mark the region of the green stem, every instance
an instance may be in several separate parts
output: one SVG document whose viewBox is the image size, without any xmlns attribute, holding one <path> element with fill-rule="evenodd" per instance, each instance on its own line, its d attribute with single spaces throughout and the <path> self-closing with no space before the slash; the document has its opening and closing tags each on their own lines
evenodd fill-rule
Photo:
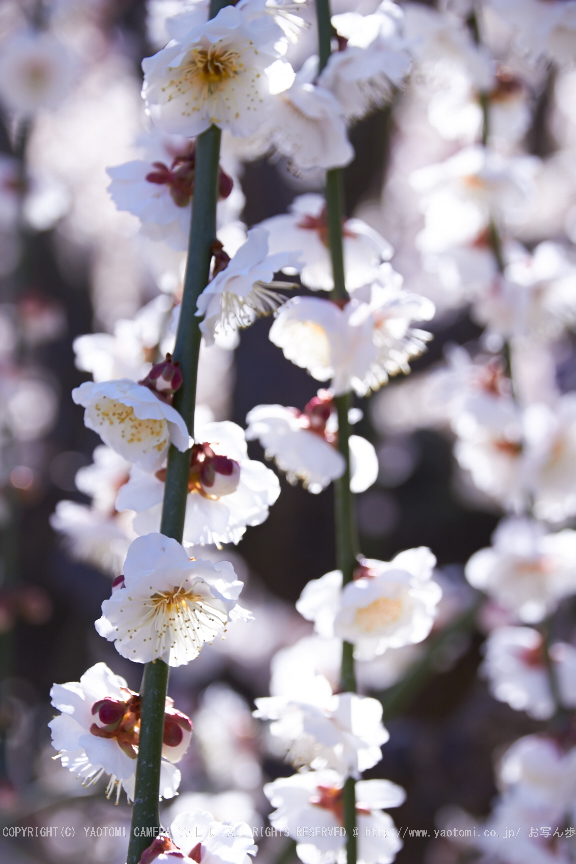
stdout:
<svg viewBox="0 0 576 864">
<path fill-rule="evenodd" d="M 546 666 L 548 681 L 555 709 L 554 714 L 550 721 L 550 729 L 558 733 L 565 731 L 569 724 L 570 718 L 570 714 L 565 707 L 562 701 L 557 671 L 551 656 L 550 651 L 552 640 L 552 615 L 545 622 L 542 634 L 543 643 L 542 643 L 545 667 Z"/>
<path fill-rule="evenodd" d="M 350 488 L 350 451 L 349 447 L 350 427 L 348 416 L 352 403 L 352 394 L 348 392 L 335 398 L 338 417 L 338 449 L 345 461 L 345 470 L 341 478 L 335 481 L 335 514 L 337 567 L 343 573 L 343 586 L 352 580 L 357 561 L 358 545 L 352 494 Z M 325 192 L 328 235 L 334 287 L 331 293 L 331 300 L 340 303 L 349 301 L 345 280 L 342 222 L 344 213 L 341 169 L 327 170 Z M 346 852 L 347 864 L 357 864 L 357 831 L 355 789 L 355 779 L 349 776 L 345 781 L 343 793 L 344 823 L 346 834 Z M 331 39 L 333 30 L 331 22 L 330 0 L 315 0 L 316 6 L 319 47 L 319 73 L 327 65 L 331 52 Z M 356 685 L 353 651 L 353 644 L 343 642 L 340 688 L 342 692 L 356 692 Z"/>
<path fill-rule="evenodd" d="M 331 41 L 333 30 L 331 19 L 330 0 L 315 0 L 318 35 L 319 58 L 318 71 L 319 75 L 325 67 L 329 59 L 331 52 Z"/>
<path fill-rule="evenodd" d="M 353 777 L 348 777 L 345 782 L 343 790 L 344 826 L 346 833 L 346 850 L 347 864 L 357 861 L 357 831 L 356 808 L 356 800 L 355 781 Z"/>
<path fill-rule="evenodd" d="M 216 208 L 218 197 L 218 177 L 221 130 L 213 126 L 196 138 L 195 161 L 195 181 L 188 255 L 180 317 L 173 358 L 180 363 L 183 379 L 182 388 L 175 394 L 173 405 L 186 421 L 189 432 L 193 437 L 198 365 L 201 337 L 196 311 L 198 298 L 208 283 L 212 253 L 211 248 L 216 236 Z M 127 864 L 137 864 L 153 838 L 145 835 L 152 828 L 160 829 L 158 806 L 165 706 L 169 668 L 163 661 L 157 660 L 145 665 L 141 691 L 142 702 L 140 738 L 136 772 L 135 795 Z M 173 446 L 169 449 L 160 533 L 182 542 L 191 452 L 182 453 Z M 211 0 L 210 18 L 215 17 L 222 7 L 231 4 L 226 0 Z"/>
<path fill-rule="evenodd" d="M 201 336 L 196 310 L 198 298 L 208 283 L 211 258 L 211 247 L 216 235 L 216 211 L 219 157 L 221 130 L 213 126 L 197 138 L 195 155 L 196 164 L 192 222 L 187 267 L 176 344 L 173 355 L 174 361 L 179 361 L 183 374 L 183 384 L 175 395 L 173 405 L 185 419 L 189 432 L 193 437 L 198 364 Z M 172 445 L 168 457 L 161 527 L 160 532 L 181 542 L 183 532 L 188 484 L 190 457 L 189 451 L 182 453 Z"/>
<path fill-rule="evenodd" d="M 197 299 L 208 283 L 211 258 L 211 247 L 216 235 L 216 214 L 218 169 L 221 132 L 215 127 L 211 127 L 196 139 L 196 156 L 195 185 L 190 238 L 181 312 L 173 358 L 180 362 L 183 376 L 182 386 L 175 396 L 173 405 L 185 419 L 189 431 L 193 436 L 197 373 L 201 336 L 196 311 Z M 163 729 L 169 667 L 161 659 L 146 664 L 141 690 L 142 702 L 142 717 L 128 863 L 137 864 L 153 838 L 145 836 L 144 828 L 160 827 L 158 808 Z M 190 462 L 190 451 L 182 452 L 171 445 L 168 458 L 160 533 L 182 542 Z"/>
<path fill-rule="evenodd" d="M 327 171 L 325 192 L 327 217 L 328 237 L 332 266 L 334 286 L 332 297 L 337 300 L 347 300 L 348 296 L 345 283 L 345 276 L 342 234 L 342 224 L 344 213 L 342 182 L 342 172 L 340 168 Z"/>
<path fill-rule="evenodd" d="M 354 571 L 357 564 L 358 545 L 353 498 L 350 489 L 350 465 L 349 442 L 350 426 L 348 416 L 352 401 L 350 392 L 335 398 L 338 416 L 338 448 L 345 461 L 346 467 L 343 475 L 335 483 L 335 506 L 336 552 L 337 566 L 343 574 L 343 586 L 352 580 Z M 343 646 L 340 686 L 343 692 L 355 692 L 356 686 L 353 652 L 353 645 L 344 641 Z"/>
</svg>

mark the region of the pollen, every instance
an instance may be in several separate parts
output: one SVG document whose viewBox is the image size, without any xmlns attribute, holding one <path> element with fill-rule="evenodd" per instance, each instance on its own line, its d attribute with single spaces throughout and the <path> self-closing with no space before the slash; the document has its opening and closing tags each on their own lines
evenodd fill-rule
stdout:
<svg viewBox="0 0 576 864">
<path fill-rule="evenodd" d="M 119 428 L 121 437 L 128 444 L 142 444 L 146 442 L 154 442 L 153 446 L 160 450 L 164 447 L 166 440 L 166 420 L 141 419 L 136 416 L 132 407 L 107 397 L 103 397 L 95 404 L 94 409 L 101 426 L 108 426 Z"/>
<path fill-rule="evenodd" d="M 367 606 L 357 610 L 355 614 L 355 622 L 359 629 L 367 633 L 373 633 L 388 625 L 396 623 L 402 614 L 403 606 L 403 602 L 401 598 L 396 598 L 380 597 Z"/>
</svg>

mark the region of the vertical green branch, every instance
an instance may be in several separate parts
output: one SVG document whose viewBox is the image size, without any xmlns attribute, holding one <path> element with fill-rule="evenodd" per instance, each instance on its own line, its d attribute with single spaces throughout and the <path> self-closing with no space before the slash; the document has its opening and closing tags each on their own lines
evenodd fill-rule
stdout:
<svg viewBox="0 0 576 864">
<path fill-rule="evenodd" d="M 196 310 L 198 298 L 208 283 L 212 255 L 211 248 L 216 236 L 216 207 L 218 199 L 218 179 L 221 130 L 213 126 L 196 138 L 194 191 L 187 262 L 179 324 L 173 358 L 180 363 L 183 379 L 182 386 L 175 395 L 173 404 L 185 420 L 189 432 L 193 437 L 198 365 L 201 337 Z M 147 835 L 151 828 L 160 828 L 159 812 L 160 778 L 165 706 L 169 668 L 161 659 L 145 665 L 141 689 L 141 724 L 130 841 L 126 864 L 137 864 L 153 838 Z M 168 457 L 160 533 L 182 542 L 190 462 L 190 451 L 182 453 L 171 445 Z M 215 17 L 222 7 L 231 4 L 226 0 L 211 0 L 210 18 Z"/>
<path fill-rule="evenodd" d="M 358 552 L 358 546 L 353 499 L 350 487 L 350 454 L 349 443 L 350 427 L 348 415 L 352 402 L 351 392 L 335 397 L 338 416 L 338 449 L 345 461 L 345 470 L 342 476 L 335 481 L 335 514 L 337 567 L 343 572 L 343 586 L 352 580 Z M 327 170 L 325 193 L 328 236 L 334 286 L 331 296 L 332 301 L 345 301 L 350 298 L 346 290 L 345 277 L 342 226 L 344 212 L 342 186 L 342 171 L 338 169 Z M 343 791 L 344 825 L 346 836 L 347 864 L 357 864 L 357 827 L 354 777 L 347 777 Z M 331 41 L 333 32 L 329 0 L 315 0 L 316 4 L 319 50 L 319 73 L 327 65 L 331 52 Z M 343 646 L 340 685 L 340 689 L 345 692 L 355 692 L 356 686 L 353 651 L 353 645 L 344 641 Z"/>
</svg>

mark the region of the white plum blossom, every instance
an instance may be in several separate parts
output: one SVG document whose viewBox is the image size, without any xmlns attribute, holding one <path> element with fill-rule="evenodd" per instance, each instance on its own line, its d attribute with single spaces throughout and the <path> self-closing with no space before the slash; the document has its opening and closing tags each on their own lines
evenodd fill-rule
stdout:
<svg viewBox="0 0 576 864">
<path fill-rule="evenodd" d="M 400 36 L 399 29 L 402 19 L 402 9 L 392 2 L 385 2 L 371 15 L 362 15 L 352 11 L 332 17 L 332 23 L 338 34 L 345 43 L 343 49 L 332 53 L 318 80 L 321 85 L 332 91 L 338 101 L 345 116 L 350 120 L 363 117 L 370 111 L 382 107 L 392 100 L 395 88 L 399 87 L 409 70 L 411 61 L 406 42 Z"/>
<path fill-rule="evenodd" d="M 75 403 L 85 407 L 85 425 L 99 434 L 105 443 L 126 459 L 151 470 L 159 467 L 171 443 L 183 452 L 189 449 L 191 441 L 183 418 L 173 407 L 160 399 L 146 386 L 127 379 L 97 383 L 85 382 L 71 392 Z"/>
<path fill-rule="evenodd" d="M 255 228 L 248 232 L 247 239 L 224 269 L 217 273 L 198 298 L 197 315 L 204 317 L 199 326 L 207 345 L 213 344 L 215 334 L 235 332 L 238 328 L 248 326 L 258 317 L 271 313 L 284 301 L 283 297 L 272 290 L 274 273 L 285 267 L 298 267 L 298 256 L 292 253 L 268 254 L 268 232 L 262 228 Z M 280 283 L 277 287 L 291 287 L 291 283 Z"/>
<path fill-rule="evenodd" d="M 242 429 L 229 421 L 204 424 L 196 430 L 196 443 L 192 446 L 183 542 L 194 545 L 238 543 L 245 532 L 247 526 L 261 524 L 268 516 L 269 508 L 277 499 L 280 492 L 279 481 L 275 474 L 260 462 L 248 458 L 246 440 Z M 161 469 L 154 474 L 147 473 L 136 466 L 132 470 L 129 481 L 120 489 L 116 505 L 119 510 L 129 509 L 137 511 L 133 529 L 140 535 L 159 530 L 165 483 L 165 470 Z"/>
<path fill-rule="evenodd" d="M 193 861 L 203 864 L 248 864 L 257 851 L 254 841 L 252 828 L 245 823 L 216 821 L 209 811 L 196 811 L 192 813 L 181 813 L 171 822 L 170 835 L 183 851 L 190 849 L 189 854 Z"/>
<path fill-rule="evenodd" d="M 319 381 L 332 380 L 331 387 L 337 395 L 353 390 L 359 395 L 364 395 L 386 383 L 391 375 L 409 372 L 408 361 L 422 353 L 431 334 L 411 326 L 413 320 L 430 320 L 434 313 L 434 305 L 425 298 L 402 291 L 398 284 L 400 278 L 385 266 L 380 280 L 368 288 L 368 303 L 357 298 L 366 292 L 358 292 L 344 305 L 314 297 L 296 297 L 289 301 L 279 312 L 269 334 L 272 342 L 282 349 L 285 357 L 306 370 Z"/>
<path fill-rule="evenodd" d="M 54 685 L 51 690 L 52 705 L 62 712 L 48 724 L 52 733 L 52 743 L 63 766 L 84 779 L 84 785 L 92 785 L 104 774 L 111 775 L 107 788 L 108 798 L 115 789 L 117 801 L 123 787 L 129 800 L 133 800 L 140 719 L 140 697 L 128 689 L 125 680 L 113 672 L 101 661 L 86 671 L 78 682 Z M 172 764 L 181 758 L 188 746 L 192 727 L 190 720 L 167 704 L 165 719 L 163 758 L 161 763 L 160 790 L 161 797 L 170 798 L 176 796 L 181 774 Z"/>
<path fill-rule="evenodd" d="M 476 552 L 469 560 L 465 570 L 466 578 L 473 587 L 485 591 L 505 609 L 515 613 L 522 622 L 529 623 L 539 622 L 549 613 L 554 610 L 561 599 L 576 593 L 576 531 L 565 529 L 557 533 L 549 533 L 542 524 L 526 517 L 514 517 L 502 521 L 493 536 L 493 546 Z"/>
<path fill-rule="evenodd" d="M 328 681 L 320 674 L 311 679 L 305 679 L 298 700 L 279 696 L 259 698 L 255 702 L 257 709 L 254 716 L 273 721 L 269 731 L 280 739 L 288 749 L 287 757 L 295 766 L 308 766 L 313 769 L 332 768 L 344 775 L 357 777 L 364 771 L 375 765 L 381 758 L 380 748 L 390 736 L 382 724 L 382 705 L 377 700 L 352 693 L 341 693 L 334 696 Z"/>
<path fill-rule="evenodd" d="M 302 31 L 307 26 L 307 22 L 298 12 L 306 10 L 306 0 L 270 0 L 239 0 L 237 7 L 249 18 L 257 16 L 264 12 L 272 16 L 277 25 L 282 28 L 285 36 L 291 43 L 297 43 Z"/>
<path fill-rule="evenodd" d="M 330 90 L 314 83 L 317 67 L 317 58 L 311 58 L 304 65 L 289 88 L 282 91 L 272 100 L 265 132 L 275 149 L 281 154 L 287 157 L 292 165 L 298 170 L 338 168 L 348 164 L 354 159 L 354 150 L 348 139 L 345 121 L 337 100 Z"/>
<path fill-rule="evenodd" d="M 96 383 L 123 378 L 131 378 L 135 380 L 145 377 L 161 344 L 161 354 L 171 351 L 173 347 L 173 340 L 165 341 L 164 332 L 174 304 L 173 298 L 162 294 L 143 306 L 132 319 L 120 319 L 115 322 L 113 333 L 94 333 L 77 336 L 73 343 L 77 368 L 91 373 Z"/>
<path fill-rule="evenodd" d="M 551 0 L 490 0 L 490 4 L 508 25 L 512 26 L 518 47 L 524 52 L 535 58 L 545 57 L 557 64 L 573 64 L 576 54 L 576 2 L 572 0 Z"/>
<path fill-rule="evenodd" d="M 568 393 L 551 400 L 550 404 L 541 403 L 529 405 L 524 414 L 524 433 L 526 441 L 525 470 L 528 485 L 534 501 L 534 513 L 537 518 L 558 523 L 576 514 L 576 467 L 574 461 L 576 453 L 576 397 L 574 393 Z"/>
<path fill-rule="evenodd" d="M 334 691 L 339 687 L 341 668 L 342 640 L 336 637 L 326 637 L 313 634 L 304 637 L 294 644 L 277 652 L 272 659 L 271 667 L 270 694 L 274 696 L 289 696 L 297 698 L 302 689 L 303 678 L 313 679 L 319 674 L 328 679 Z M 397 649 L 391 648 L 373 660 L 358 660 L 355 665 L 355 673 L 359 692 L 380 691 L 392 686 L 403 678 L 409 668 L 422 655 L 422 646 L 411 644 Z"/>
<path fill-rule="evenodd" d="M 373 559 L 363 559 L 355 572 L 353 581 L 342 587 L 342 571 L 333 571 L 306 585 L 296 605 L 299 612 L 307 619 L 314 621 L 316 632 L 325 637 L 337 636 L 355 645 L 355 657 L 359 660 L 371 660 L 390 649 L 420 642 L 429 635 L 442 593 L 440 586 L 432 577 L 436 559 L 426 547 L 403 551 L 390 562 L 384 562 Z"/>
<path fill-rule="evenodd" d="M 512 222 L 519 217 L 533 191 L 534 175 L 538 164 L 534 157 L 520 156 L 506 157 L 478 145 L 465 148 L 440 164 L 428 166 L 417 171 L 411 176 L 411 184 L 421 195 L 421 207 L 425 216 L 425 226 L 418 239 L 422 251 L 443 251 L 451 246 L 472 243 L 489 228 L 492 218 L 499 223 Z"/>
<path fill-rule="evenodd" d="M 329 391 L 320 390 L 301 413 L 298 409 L 279 405 L 258 405 L 249 412 L 246 419 L 248 426 L 246 432 L 247 440 L 258 439 L 265 451 L 266 458 L 273 458 L 280 469 L 286 473 L 289 482 L 294 483 L 301 479 L 305 489 L 316 495 L 332 481 L 341 477 L 345 469 L 345 460 L 337 448 L 337 418 L 332 397 Z M 366 439 L 351 434 L 349 441 L 351 460 L 351 490 L 356 493 L 363 492 L 375 482 L 378 472 L 378 460 L 373 446 Z"/>
<path fill-rule="evenodd" d="M 574 822 L 574 797 L 576 786 L 576 748 L 569 749 L 553 738 L 545 735 L 530 735 L 516 741 L 505 753 L 498 768 L 498 785 L 502 791 L 491 814 L 475 842 L 484 853 L 510 864 L 522 864 L 528 860 L 545 864 L 568 864 L 571 856 L 570 843 L 561 837 L 557 845 L 551 847 L 550 840 L 553 829 Z M 519 826 L 512 844 L 505 828 L 512 825 Z M 549 826 L 550 836 L 545 832 L 530 830 L 539 825 Z"/>
<path fill-rule="evenodd" d="M 153 129 L 140 139 L 142 158 L 105 169 L 112 181 L 108 187 L 109 194 L 119 210 L 131 213 L 139 219 L 141 235 L 157 241 L 164 241 L 171 249 L 183 251 L 188 250 L 191 216 L 191 201 L 193 197 L 195 178 L 195 143 L 180 136 L 172 136 Z M 220 167 L 218 181 L 217 224 L 219 228 L 237 219 L 246 201 L 239 184 Z"/>
<path fill-rule="evenodd" d="M 53 109 L 59 106 L 71 89 L 78 64 L 66 46 L 52 34 L 44 32 L 23 31 L 4 39 L 0 47 L 0 99 L 8 110 L 19 116 L 30 116 L 43 109 Z"/>
<path fill-rule="evenodd" d="M 485 659 L 481 668 L 482 675 L 488 679 L 491 692 L 495 698 L 510 705 L 513 709 L 526 711 L 530 717 L 541 720 L 549 719 L 554 715 L 556 708 L 551 688 L 542 635 L 532 628 L 504 626 L 497 628 L 490 633 L 485 644 Z M 576 647 L 566 643 L 556 643 L 549 647 L 550 661 L 554 667 L 561 702 L 564 708 L 576 708 Z"/>
<path fill-rule="evenodd" d="M 526 503 L 528 478 L 523 455 L 524 442 L 522 413 L 518 405 L 505 388 L 502 392 L 496 381 L 494 390 L 478 388 L 469 392 L 465 398 L 457 399 L 454 408 L 452 425 L 457 435 L 457 440 L 454 447 L 454 454 L 460 466 L 470 472 L 474 484 L 483 492 L 495 498 L 507 508 L 519 509 Z"/>
<path fill-rule="evenodd" d="M 249 21 L 237 8 L 226 6 L 214 18 L 203 25 L 191 27 L 186 15 L 178 16 L 171 21 L 171 42 L 154 56 L 143 61 L 144 77 L 143 94 L 154 123 L 167 131 L 192 137 L 199 134 L 214 124 L 239 136 L 246 136 L 255 131 L 265 118 L 269 94 L 268 81 L 264 70 L 280 58 L 276 46 L 283 34 L 270 16 L 264 14 Z"/>
<path fill-rule="evenodd" d="M 508 339 L 513 338 L 549 343 L 559 339 L 567 328 L 573 328 L 576 321 L 576 303 L 573 289 L 576 276 L 576 266 L 562 246 L 549 242 L 538 244 L 531 254 L 523 250 L 517 252 L 506 269 L 504 278 L 494 280 L 490 290 L 478 294 L 474 300 L 473 315 L 478 322 L 489 327 L 490 331 Z"/>
<path fill-rule="evenodd" d="M 287 778 L 280 778 L 265 785 L 264 791 L 273 807 L 278 808 L 268 817 L 275 830 L 287 832 L 297 843 L 296 850 L 299 858 L 306 864 L 342 864 L 346 861 L 345 846 L 346 840 L 343 829 L 343 777 L 331 769 L 297 774 Z M 355 785 L 358 838 L 358 861 L 364 864 L 389 864 L 403 845 L 390 816 L 383 809 L 402 805 L 406 796 L 402 788 L 388 780 L 360 780 Z M 302 840 L 302 826 L 313 831 L 308 840 Z"/>
<path fill-rule="evenodd" d="M 132 528 L 133 513 L 104 512 L 92 507 L 68 500 L 62 500 L 57 503 L 54 512 L 50 518 L 50 526 L 62 536 L 64 546 L 73 557 L 105 571 L 111 575 L 116 575 L 121 568 L 130 544 L 137 535 Z"/>
<path fill-rule="evenodd" d="M 142 857 L 142 864 L 151 864 L 156 861 L 160 864 L 168 864 L 180 862 L 184 864 L 248 864 L 258 848 L 254 845 L 252 829 L 247 823 L 238 822 L 216 821 L 210 811 L 197 809 L 190 812 L 180 812 L 172 822 L 168 833 L 157 835 Z"/>
<path fill-rule="evenodd" d="M 136 539 L 129 548 L 124 567 L 123 581 L 113 591 L 111 598 L 102 603 L 102 616 L 96 623 L 97 633 L 114 643 L 120 655 L 141 664 L 160 659 L 172 666 L 180 666 L 196 658 L 205 642 L 212 642 L 217 635 L 223 635 L 230 620 L 247 620 L 252 616 L 236 604 L 243 583 L 237 580 L 232 564 L 224 561 L 214 563 L 200 559 L 190 559 L 186 550 L 176 541 L 163 535 L 154 533 Z"/>
<path fill-rule="evenodd" d="M 272 217 L 261 222 L 259 226 L 269 231 L 269 250 L 271 254 L 290 251 L 299 254 L 304 263 L 300 273 L 303 282 L 309 289 L 330 291 L 334 287 L 328 243 L 328 233 L 324 198 L 316 194 L 307 194 L 297 197 L 290 207 L 290 213 Z M 343 222 L 343 243 L 346 287 L 350 292 L 367 284 L 377 277 L 380 264 L 391 257 L 393 251 L 387 241 L 360 219 L 353 218 Z"/>
<path fill-rule="evenodd" d="M 66 548 L 74 557 L 98 567 L 115 576 L 121 570 L 129 545 L 136 536 L 131 524 L 133 516 L 131 512 L 120 513 L 116 510 L 115 503 L 119 488 L 128 480 L 131 464 L 110 448 L 100 445 L 93 453 L 93 464 L 82 468 L 76 473 L 75 482 L 78 489 L 93 500 L 90 506 L 66 500 L 58 502 L 50 520 L 51 527 L 64 536 Z"/>
</svg>

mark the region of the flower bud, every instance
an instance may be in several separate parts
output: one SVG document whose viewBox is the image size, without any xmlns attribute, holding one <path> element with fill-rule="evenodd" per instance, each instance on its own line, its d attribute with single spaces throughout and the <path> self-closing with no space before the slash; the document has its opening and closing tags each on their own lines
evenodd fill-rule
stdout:
<svg viewBox="0 0 576 864">
<path fill-rule="evenodd" d="M 193 726 L 191 721 L 185 714 L 167 706 L 164 721 L 163 744 L 162 755 L 169 761 L 175 763 L 179 761 L 187 750 L 191 739 Z"/>
<path fill-rule="evenodd" d="M 124 575 L 119 575 L 113 580 L 112 585 L 112 595 L 116 591 L 122 589 L 124 586 Z"/>
<path fill-rule="evenodd" d="M 196 862 L 196 864 L 201 864 L 202 846 L 201 842 L 198 842 L 190 852 L 188 856 L 190 859 Z"/>
<path fill-rule="evenodd" d="M 238 462 L 225 456 L 215 454 L 211 457 L 208 457 L 202 464 L 200 472 L 200 483 L 204 491 L 212 497 L 219 497 L 231 494 L 237 490 L 240 480 L 240 466 Z"/>
<path fill-rule="evenodd" d="M 221 167 L 219 171 L 218 188 L 219 199 L 224 199 L 228 198 L 232 191 L 234 183 L 232 179 Z"/>
<path fill-rule="evenodd" d="M 328 390 L 319 390 L 317 396 L 310 400 L 304 408 L 304 415 L 308 418 L 310 431 L 317 431 L 323 434 L 327 423 L 334 409 L 334 405 L 332 396 Z"/>
<path fill-rule="evenodd" d="M 97 722 L 99 726 L 109 732 L 115 731 L 119 726 L 124 716 L 127 707 L 126 702 L 122 702 L 107 697 L 93 704 L 91 711 L 92 715 L 97 715 Z"/>
<path fill-rule="evenodd" d="M 180 369 L 178 361 L 173 362 L 170 354 L 166 354 L 165 360 L 152 366 L 145 379 L 141 380 L 139 383 L 149 388 L 161 398 L 169 400 L 173 395 L 182 385 L 182 373 Z"/>
<path fill-rule="evenodd" d="M 154 838 L 152 843 L 142 854 L 139 864 L 150 864 L 161 855 L 168 855 L 172 857 L 184 859 L 185 856 L 167 835 L 160 834 Z"/>
</svg>

